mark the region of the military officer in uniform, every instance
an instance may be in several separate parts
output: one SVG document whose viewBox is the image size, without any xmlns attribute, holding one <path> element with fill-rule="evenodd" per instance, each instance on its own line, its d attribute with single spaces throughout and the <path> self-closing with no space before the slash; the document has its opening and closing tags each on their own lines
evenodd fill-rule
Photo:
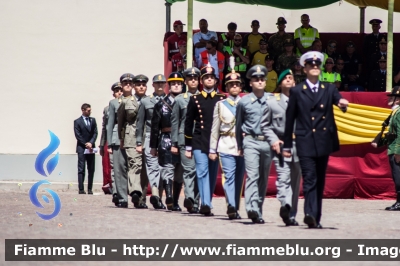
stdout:
<svg viewBox="0 0 400 266">
<path fill-rule="evenodd" d="M 161 166 L 161 176 L 166 195 L 166 203 L 168 210 L 177 211 L 182 211 L 178 203 L 180 193 L 182 188 L 183 180 L 183 170 L 180 161 L 180 156 L 171 152 L 171 116 L 176 96 L 182 92 L 183 78 L 182 74 L 179 72 L 172 72 L 167 80 L 170 88 L 170 93 L 159 101 L 154 108 L 154 112 L 151 123 L 151 134 L 150 141 L 151 153 L 154 157 L 158 155 L 158 161 Z"/>
<path fill-rule="evenodd" d="M 245 204 L 248 217 L 255 223 L 264 223 L 262 216 L 262 208 L 266 192 L 268 178 L 272 156 L 271 155 L 270 146 L 262 132 L 260 123 L 265 108 L 267 108 L 267 99 L 273 95 L 264 91 L 266 81 L 267 69 L 261 65 L 256 65 L 248 70 L 247 77 L 250 81 L 250 85 L 252 88 L 252 93 L 244 96 L 238 104 L 236 114 L 236 137 L 239 153 L 244 155 L 245 165 L 245 169 L 247 173 L 245 188 Z"/>
<path fill-rule="evenodd" d="M 137 151 L 136 135 L 137 117 L 139 109 L 140 101 L 144 98 L 147 87 L 148 78 L 143 75 L 137 75 L 132 80 L 135 90 L 135 94 L 125 98 L 121 103 L 118 109 L 118 132 L 121 148 L 125 149 L 128 162 L 128 189 L 131 200 L 135 207 L 141 209 L 148 209 L 147 205 L 145 204 L 148 180 L 145 170 L 146 169 L 143 165 L 143 155 Z"/>
<path fill-rule="evenodd" d="M 368 91 L 371 92 L 382 92 L 386 91 L 386 72 L 387 62 L 386 58 L 382 56 L 378 61 L 379 65 L 379 70 L 373 70 L 370 75 L 370 79 L 368 85 Z"/>
<path fill-rule="evenodd" d="M 136 132 L 136 148 L 139 153 L 143 153 L 144 149 L 144 160 L 151 188 L 151 193 L 150 202 L 155 209 L 166 209 L 161 200 L 162 194 L 162 183 L 160 183 L 160 167 L 157 158 L 151 155 L 150 150 L 150 143 L 151 121 L 155 104 L 159 102 L 165 95 L 164 91 L 166 83 L 165 75 L 159 74 L 153 77 L 153 81 L 154 93 L 148 97 L 143 98 L 140 105 L 138 114 Z M 143 145 L 143 136 L 145 132 L 144 148 Z"/>
<path fill-rule="evenodd" d="M 237 144 L 235 136 L 236 108 L 238 103 L 241 98 L 239 95 L 241 91 L 241 83 L 240 74 L 233 71 L 225 76 L 225 85 L 229 95 L 227 99 L 217 102 L 214 109 L 210 143 L 210 149 L 209 158 L 214 161 L 218 159 L 217 152 L 218 152 L 223 173 L 223 185 L 228 206 L 227 207 L 227 212 L 229 219 L 241 219 L 241 218 L 238 212 L 240 204 L 244 173 L 244 157 L 239 155 Z"/>
<path fill-rule="evenodd" d="M 299 161 L 295 147 L 295 143 L 293 143 L 293 154 L 292 158 L 283 158 L 281 148 L 283 141 L 285 126 L 285 115 L 289 98 L 290 89 L 295 86 L 294 77 L 290 69 L 285 69 L 280 75 L 278 79 L 278 86 L 274 97 L 270 97 L 267 101 L 268 108 L 265 107 L 261 123 L 263 134 L 267 139 L 273 151 L 273 161 L 275 165 L 277 176 L 276 184 L 277 190 L 277 199 L 281 202 L 280 215 L 284 223 L 288 226 L 296 226 L 299 224 L 295 219 L 300 188 L 301 170 Z"/>
<path fill-rule="evenodd" d="M 194 67 L 185 70 L 183 74 L 188 91 L 175 97 L 175 102 L 171 116 L 171 140 L 172 144 L 171 151 L 173 154 L 180 155 L 180 158 L 183 169 L 184 191 L 185 197 L 184 206 L 189 213 L 199 213 L 199 201 L 200 195 L 199 193 L 196 175 L 196 168 L 194 159 L 186 157 L 184 131 L 188 103 L 191 96 L 199 93 L 198 89 L 200 73 L 200 70 Z"/>
<path fill-rule="evenodd" d="M 200 213 L 206 216 L 213 216 L 211 209 L 212 197 L 215 187 L 218 168 L 218 162 L 210 160 L 208 157 L 210 148 L 210 140 L 214 106 L 217 102 L 226 98 L 225 94 L 218 94 L 215 90 L 216 76 L 214 68 L 208 65 L 201 69 L 200 81 L 203 86 L 203 90 L 199 95 L 191 95 L 187 109 L 187 115 L 185 123 L 185 138 L 186 154 L 188 158 L 192 158 L 193 154 L 195 160 L 199 191 L 200 191 L 201 203 Z"/>
<path fill-rule="evenodd" d="M 108 120 L 109 104 L 103 109 L 103 117 L 102 130 L 99 148 L 100 150 L 100 154 L 103 158 L 102 157 L 103 171 L 103 179 L 104 179 L 102 188 L 105 193 L 110 194 L 106 192 L 111 186 L 112 195 L 116 195 L 115 181 L 114 174 L 112 154 L 108 153 L 107 136 L 107 126 Z M 122 94 L 121 82 L 117 82 L 112 85 L 111 89 L 113 92 L 114 99 L 118 99 Z M 111 181 L 106 177 L 110 174 Z"/>
<path fill-rule="evenodd" d="M 379 43 L 382 38 L 386 38 L 386 34 L 380 33 L 379 31 L 381 27 L 380 24 L 383 22 L 379 19 L 373 19 L 368 22 L 372 25 L 372 33 L 365 36 L 364 41 L 363 48 L 364 58 L 368 59 L 370 58 L 372 54 L 379 52 Z"/>
<path fill-rule="evenodd" d="M 286 120 L 285 124 L 283 153 L 284 157 L 289 158 L 292 156 L 293 138 L 293 132 L 295 132 L 297 153 L 298 154 L 303 176 L 303 188 L 305 200 L 304 205 L 304 209 L 305 215 L 304 222 L 310 228 L 322 228 L 320 223 L 322 212 L 322 200 L 325 182 L 326 170 L 330 154 L 339 150 L 339 143 L 337 129 L 334 118 L 333 105 L 336 105 L 343 110 L 348 107 L 348 101 L 343 98 L 336 88 L 334 84 L 325 83 L 318 81 L 321 70 L 321 65 L 324 58 L 323 54 L 315 51 L 305 53 L 299 60 L 307 76 L 306 81 L 299 84 L 290 90 L 290 97 L 286 113 Z"/>
<path fill-rule="evenodd" d="M 289 34 L 285 32 L 285 30 L 287 22 L 284 17 L 279 17 L 276 24 L 278 29 L 278 32 L 274 34 L 269 38 L 268 42 L 269 52 L 271 53 L 274 60 L 276 62 L 281 54 L 285 53 L 285 50 L 284 45 L 287 40 L 291 40 L 290 41 L 293 46 L 294 40 L 293 34 Z"/>
<path fill-rule="evenodd" d="M 108 151 L 112 157 L 112 169 L 114 173 L 115 185 L 116 192 L 113 196 L 113 202 L 117 207 L 126 208 L 128 207 L 127 186 L 128 186 L 127 179 L 128 181 L 127 170 L 127 162 L 126 151 L 120 148 L 120 140 L 118 132 L 118 116 L 117 112 L 120 105 L 122 101 L 126 98 L 131 97 L 132 93 L 134 75 L 129 73 L 125 73 L 120 77 L 120 81 L 122 88 L 123 95 L 116 99 L 111 100 L 109 104 L 108 114 L 107 129 L 107 135 Z"/>
</svg>

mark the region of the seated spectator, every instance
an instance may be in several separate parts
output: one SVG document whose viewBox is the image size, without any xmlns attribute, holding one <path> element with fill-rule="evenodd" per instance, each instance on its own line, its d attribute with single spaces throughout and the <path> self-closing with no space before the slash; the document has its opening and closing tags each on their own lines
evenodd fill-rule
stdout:
<svg viewBox="0 0 400 266">
<path fill-rule="evenodd" d="M 266 78 L 266 84 L 265 91 L 268 92 L 272 92 L 276 89 L 277 85 L 277 81 L 278 77 L 277 73 L 273 69 L 273 64 L 274 62 L 273 57 L 268 54 L 268 55 L 265 56 L 265 65 L 268 71 Z"/>
<path fill-rule="evenodd" d="M 259 33 L 258 29 L 259 31 L 260 24 L 258 20 L 253 20 L 251 24 L 252 32 L 244 36 L 243 45 L 249 52 L 251 54 L 252 54 L 258 50 L 260 41 L 262 39 L 266 41 L 266 36 L 263 34 Z"/>
<path fill-rule="evenodd" d="M 311 51 L 311 48 L 313 41 L 320 38 L 318 30 L 309 24 L 310 20 L 308 15 L 304 13 L 301 17 L 301 20 L 302 26 L 296 29 L 294 33 L 294 38 L 296 43 L 297 49 L 296 55 L 300 56 L 306 52 Z"/>
<path fill-rule="evenodd" d="M 178 44 L 179 49 L 179 53 L 175 54 L 171 59 L 172 65 L 172 71 L 174 72 L 178 72 L 176 71 L 183 73 L 184 69 L 186 69 L 186 56 L 187 48 L 186 41 L 182 41 L 181 39 Z"/>
<path fill-rule="evenodd" d="M 236 23 L 232 22 L 230 22 L 227 27 L 228 28 L 228 32 L 226 33 L 222 33 L 219 38 L 218 41 L 218 50 L 224 53 L 226 52 L 228 47 L 231 48 L 233 48 L 234 44 L 234 36 L 236 35 L 237 25 Z"/>
<path fill-rule="evenodd" d="M 187 38 L 186 34 L 183 33 L 183 26 L 184 24 L 179 20 L 178 20 L 174 22 L 173 27 L 175 33 L 169 37 L 168 37 L 167 41 L 168 45 L 168 56 L 169 60 L 171 60 L 173 55 L 179 53 L 179 49 L 178 44 L 181 40 L 186 42 Z"/>
<path fill-rule="evenodd" d="M 370 76 L 370 80 L 368 84 L 368 91 L 371 92 L 385 92 L 386 90 L 386 70 L 387 64 L 386 60 L 387 59 L 382 56 L 380 60 L 379 61 L 379 70 L 374 70 L 372 71 Z"/>
<path fill-rule="evenodd" d="M 306 80 L 306 75 L 303 70 L 303 68 L 300 63 L 298 58 L 292 69 L 293 75 L 294 76 L 295 84 L 298 84 Z"/>
<path fill-rule="evenodd" d="M 281 54 L 278 58 L 276 65 L 276 70 L 279 74 L 280 73 L 285 70 L 293 67 L 297 60 L 297 56 L 294 52 L 294 47 L 293 40 L 291 39 L 287 39 L 284 44 L 285 53 Z"/>
<path fill-rule="evenodd" d="M 293 35 L 291 34 L 286 33 L 285 30 L 287 22 L 284 17 L 279 17 L 276 24 L 278 29 L 278 32 L 272 35 L 268 40 L 269 53 L 273 56 L 274 60 L 277 62 L 279 56 L 285 52 L 284 46 L 285 42 L 289 39 L 293 42 Z"/>
<path fill-rule="evenodd" d="M 382 37 L 379 43 L 379 52 L 372 54 L 370 58 L 368 63 L 369 69 L 368 73 L 370 73 L 374 70 L 376 70 L 380 69 L 379 62 L 382 56 L 387 59 L 387 42 L 385 37 Z M 393 53 L 393 57 L 392 63 L 393 69 L 396 69 L 397 67 L 396 57 Z"/>
<path fill-rule="evenodd" d="M 225 58 L 224 54 L 218 51 L 217 50 L 217 42 L 215 41 L 210 40 L 206 42 L 206 50 L 200 53 L 200 54 L 197 60 L 198 64 L 198 68 L 200 69 L 209 64 L 215 69 L 216 76 L 219 77 L 219 80 L 222 81 L 224 76 Z M 219 85 L 219 91 L 223 91 L 221 86 L 222 82 L 220 82 Z"/>
<path fill-rule="evenodd" d="M 320 76 L 319 80 L 325 82 L 333 84 L 335 84 L 336 88 L 339 89 L 341 84 L 341 77 L 339 73 L 333 71 L 334 65 L 334 61 L 333 59 L 328 57 L 325 62 L 324 68 L 323 72 L 322 70 Z"/>
<path fill-rule="evenodd" d="M 225 61 L 227 66 L 227 70 L 230 74 L 231 70 L 229 63 L 230 61 L 230 57 L 233 56 L 234 58 L 235 65 L 235 69 L 234 70 L 244 77 L 246 75 L 247 69 L 247 65 L 250 63 L 248 51 L 244 48 L 242 48 L 242 37 L 239 33 L 234 36 L 234 44 L 233 48 L 227 47 L 226 46 L 227 50 L 225 53 Z M 227 74 L 226 72 L 224 76 Z"/>
<path fill-rule="evenodd" d="M 326 58 L 328 57 L 332 58 L 334 61 L 335 63 L 340 55 L 336 53 L 337 46 L 337 42 L 334 40 L 329 40 L 324 54 L 327 56 L 325 56 Z"/>
<path fill-rule="evenodd" d="M 251 66 L 258 64 L 265 66 L 265 56 L 268 55 L 267 47 L 268 47 L 267 41 L 263 39 L 262 38 L 259 42 L 259 50 L 254 53 L 250 55 Z"/>
<path fill-rule="evenodd" d="M 336 62 L 335 66 L 335 70 L 339 75 L 340 73 L 341 79 L 341 84 L 339 90 L 340 91 L 348 91 L 348 85 L 347 73 L 344 72 L 344 61 L 341 57 L 340 55 L 339 55 Z"/>
<path fill-rule="evenodd" d="M 199 25 L 200 31 L 194 34 L 193 37 L 193 42 L 195 49 L 195 58 L 197 59 L 200 55 L 200 53 L 206 50 L 206 42 L 209 40 L 213 40 L 211 41 L 217 42 L 218 38 L 216 32 L 208 30 L 208 24 L 207 20 L 203 19 L 199 20 Z"/>
<path fill-rule="evenodd" d="M 355 51 L 355 46 L 353 42 L 349 41 L 346 46 L 346 51 L 342 56 L 343 61 L 344 59 L 344 72 L 347 73 L 348 85 L 349 91 L 364 91 L 360 77 L 360 76 L 362 72 L 362 62 L 360 57 Z"/>
</svg>

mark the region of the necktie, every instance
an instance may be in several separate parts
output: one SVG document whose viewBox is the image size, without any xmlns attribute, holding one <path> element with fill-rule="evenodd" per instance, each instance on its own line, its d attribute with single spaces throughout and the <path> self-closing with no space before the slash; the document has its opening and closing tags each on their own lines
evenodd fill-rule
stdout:
<svg viewBox="0 0 400 266">
<path fill-rule="evenodd" d="M 90 127 L 90 121 L 89 117 L 86 118 L 87 124 L 86 122 L 87 127 Z"/>
</svg>

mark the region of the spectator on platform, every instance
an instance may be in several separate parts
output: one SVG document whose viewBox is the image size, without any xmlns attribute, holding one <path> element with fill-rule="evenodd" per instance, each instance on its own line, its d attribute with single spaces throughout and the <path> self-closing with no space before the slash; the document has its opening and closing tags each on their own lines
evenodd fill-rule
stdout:
<svg viewBox="0 0 400 266">
<path fill-rule="evenodd" d="M 236 23 L 232 22 L 230 22 L 227 27 L 229 32 L 223 33 L 219 36 L 218 43 L 218 50 L 224 53 L 227 52 L 228 47 L 229 48 L 233 48 L 234 44 L 234 36 L 236 35 L 237 25 Z"/>
<path fill-rule="evenodd" d="M 220 81 L 224 80 L 223 79 L 224 73 L 223 73 L 225 66 L 225 58 L 224 54 L 218 51 L 217 50 L 217 42 L 212 40 L 210 40 L 206 42 L 206 50 L 200 53 L 200 54 L 197 60 L 199 69 L 200 69 L 209 64 L 214 68 L 216 77 L 218 77 Z M 219 83 L 219 91 L 222 91 L 222 82 L 220 82 Z"/>
<path fill-rule="evenodd" d="M 378 19 L 373 19 L 368 22 L 372 25 L 372 33 L 365 36 L 364 40 L 363 49 L 364 57 L 367 61 L 371 56 L 373 54 L 379 52 L 379 43 L 382 38 L 386 38 L 386 34 L 383 34 L 379 32 L 380 28 L 381 28 L 380 23 L 381 25 L 382 21 Z"/>
<path fill-rule="evenodd" d="M 379 62 L 379 60 L 383 57 L 387 59 L 387 42 L 385 37 L 384 37 L 380 40 L 379 45 L 379 51 L 376 53 L 372 54 L 370 58 L 368 63 L 369 69 L 368 73 L 370 73 L 374 70 L 376 70 L 380 69 Z M 393 57 L 392 63 L 393 69 L 396 69 L 397 67 L 396 57 L 393 53 Z"/>
<path fill-rule="evenodd" d="M 387 63 L 386 59 L 382 56 L 379 60 L 379 69 L 377 70 L 373 70 L 370 75 L 370 80 L 368 84 L 368 91 L 371 92 L 385 92 L 386 90 L 386 76 L 387 70 L 386 72 Z"/>
<path fill-rule="evenodd" d="M 276 89 L 277 85 L 278 76 L 276 72 L 273 68 L 274 61 L 272 56 L 268 54 L 268 55 L 265 56 L 265 64 L 268 71 L 266 78 L 266 82 L 265 91 L 267 92 L 271 92 L 271 93 Z"/>
<path fill-rule="evenodd" d="M 194 34 L 193 37 L 193 41 L 195 49 L 195 58 L 197 59 L 200 55 L 200 53 L 206 50 L 206 45 L 207 41 L 211 40 L 215 42 L 219 41 L 218 40 L 217 33 L 213 31 L 209 31 L 208 28 L 208 23 L 206 19 L 202 19 L 199 21 L 199 25 L 200 31 Z"/>
<path fill-rule="evenodd" d="M 333 59 L 336 64 L 337 58 L 338 60 L 339 55 L 336 51 L 337 47 L 337 42 L 334 40 L 329 40 L 324 55 L 326 55 L 326 58 L 329 57 Z"/>
<path fill-rule="evenodd" d="M 300 63 L 298 58 L 292 69 L 293 74 L 295 82 L 295 84 L 299 84 L 304 81 L 306 80 L 306 75 L 303 70 L 303 68 Z"/>
<path fill-rule="evenodd" d="M 320 38 L 318 30 L 310 25 L 310 20 L 309 15 L 305 14 L 301 15 L 301 20 L 302 26 L 296 29 L 294 35 L 295 43 L 296 41 L 297 50 L 296 52 L 298 56 L 300 56 L 306 52 L 311 51 L 312 48 L 311 48 L 313 41 Z"/>
<path fill-rule="evenodd" d="M 186 33 L 185 35 L 183 32 L 183 26 L 184 24 L 179 20 L 178 20 L 174 22 L 173 27 L 175 33 L 172 35 L 167 39 L 168 47 L 168 57 L 170 61 L 172 57 L 172 56 L 178 53 L 179 53 L 179 49 L 178 45 L 179 41 L 186 41 L 187 39 Z"/>
<path fill-rule="evenodd" d="M 259 34 L 259 30 L 260 24 L 258 20 L 253 20 L 251 24 L 252 32 L 248 34 L 245 35 L 243 42 L 243 47 L 244 47 L 252 54 L 258 50 L 260 41 L 262 39 L 266 41 L 267 40 L 265 35 L 260 33 Z"/>
<path fill-rule="evenodd" d="M 335 67 L 335 71 L 339 74 L 340 74 L 341 78 L 341 84 L 339 90 L 340 91 L 348 91 L 348 81 L 347 74 L 344 70 L 344 61 L 341 57 L 340 54 L 336 61 Z"/>
<path fill-rule="evenodd" d="M 285 30 L 287 22 L 284 17 L 279 17 L 276 24 L 278 29 L 278 32 L 272 35 L 268 40 L 268 42 L 269 52 L 274 59 L 276 61 L 277 61 L 279 56 L 285 52 L 284 44 L 289 38 L 293 43 L 293 34 L 289 34 L 285 32 Z"/>
<path fill-rule="evenodd" d="M 344 59 L 344 72 L 347 73 L 349 91 L 364 91 L 360 77 L 362 72 L 362 62 L 360 57 L 355 51 L 355 46 L 353 42 L 349 41 L 346 46 L 346 51 L 342 56 L 343 61 Z"/>
<path fill-rule="evenodd" d="M 336 88 L 339 89 L 341 85 L 341 78 L 340 74 L 334 71 L 333 69 L 335 65 L 334 66 L 334 61 L 332 58 L 328 57 L 325 62 L 324 69 L 320 74 L 319 80 L 325 82 L 333 84 L 335 84 Z"/>
<path fill-rule="evenodd" d="M 251 54 L 250 58 L 251 66 L 253 66 L 259 64 L 265 66 L 265 56 L 269 54 L 267 49 L 268 47 L 267 41 L 263 39 L 260 39 L 259 44 L 259 50 Z"/>
<path fill-rule="evenodd" d="M 284 44 L 285 53 L 281 54 L 278 58 L 276 65 L 276 70 L 279 74 L 280 73 L 285 70 L 293 67 L 297 60 L 297 56 L 294 52 L 294 48 L 293 39 L 287 39 Z"/>
<path fill-rule="evenodd" d="M 227 72 L 224 76 L 228 73 L 230 73 L 231 69 L 229 65 L 231 55 L 232 57 L 233 55 L 235 62 L 235 72 L 239 73 L 243 78 L 246 74 L 247 70 L 247 65 L 250 63 L 249 56 L 247 49 L 242 47 L 242 37 L 239 33 L 234 36 L 234 44 L 233 48 L 227 47 L 227 51 L 225 53 L 225 61 L 227 66 Z"/>
<path fill-rule="evenodd" d="M 172 72 L 179 72 L 183 73 L 184 69 L 186 69 L 186 60 L 187 46 L 186 41 L 182 41 L 181 39 L 178 44 L 179 49 L 179 53 L 175 54 L 172 58 L 171 60 L 172 64 Z"/>
</svg>

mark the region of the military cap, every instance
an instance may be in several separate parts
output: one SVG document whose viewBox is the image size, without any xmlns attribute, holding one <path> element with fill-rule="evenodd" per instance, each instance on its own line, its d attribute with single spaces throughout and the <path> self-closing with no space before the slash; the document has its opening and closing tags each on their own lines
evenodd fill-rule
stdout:
<svg viewBox="0 0 400 266">
<path fill-rule="evenodd" d="M 384 35 L 381 40 L 380 39 L 379 43 L 387 43 L 387 41 Z"/>
<path fill-rule="evenodd" d="M 397 86 L 393 87 L 393 88 L 390 94 L 386 95 L 389 96 L 395 96 L 400 97 L 400 86 Z"/>
<path fill-rule="evenodd" d="M 265 57 L 264 61 L 265 59 L 265 61 L 268 60 L 274 60 L 272 56 L 268 53 Z"/>
<path fill-rule="evenodd" d="M 122 89 L 121 83 L 119 82 L 117 82 L 113 84 L 111 88 L 112 92 L 113 91 L 118 88 L 121 88 Z"/>
<path fill-rule="evenodd" d="M 283 24 L 287 24 L 287 22 L 284 17 L 279 17 L 277 20 L 277 21 L 276 25 Z"/>
<path fill-rule="evenodd" d="M 294 46 L 293 41 L 293 40 L 289 38 L 290 39 L 285 39 L 284 45 L 283 46 L 285 47 L 290 46 Z"/>
<path fill-rule="evenodd" d="M 185 78 L 188 77 L 200 77 L 200 71 L 199 69 L 195 67 L 190 67 L 192 68 L 189 68 L 185 70 L 184 69 L 183 75 Z"/>
<path fill-rule="evenodd" d="M 133 78 L 133 81 L 134 83 L 139 82 L 145 82 L 147 83 L 149 79 L 148 78 L 148 77 L 142 74 L 140 74 L 136 76 Z"/>
<path fill-rule="evenodd" d="M 183 82 L 184 80 L 182 74 L 179 72 L 172 72 L 169 76 L 167 81 L 169 82 L 174 81 L 179 81 Z"/>
<path fill-rule="evenodd" d="M 291 69 L 287 69 L 283 71 L 282 71 L 278 78 L 277 84 L 279 85 L 282 81 L 287 75 L 293 75 L 293 71 L 292 73 Z"/>
<path fill-rule="evenodd" d="M 165 76 L 161 74 L 158 74 L 154 76 L 152 80 L 153 83 L 166 82 L 166 80 Z"/>
<path fill-rule="evenodd" d="M 129 73 L 127 73 L 123 74 L 120 78 L 120 82 L 125 81 L 132 81 L 135 76 L 133 74 Z"/>
<path fill-rule="evenodd" d="M 385 62 L 388 60 L 383 56 L 377 61 L 380 62 Z"/>
<path fill-rule="evenodd" d="M 201 74 L 200 78 L 201 78 L 205 75 L 214 75 L 212 76 L 216 77 L 215 70 L 212 66 L 211 68 L 211 64 L 210 66 L 209 64 L 205 66 L 200 70 Z"/>
<path fill-rule="evenodd" d="M 346 47 L 353 47 L 354 49 L 355 45 L 353 41 L 348 41 L 346 45 Z"/>
<path fill-rule="evenodd" d="M 229 72 L 225 77 L 225 85 L 229 83 L 236 82 L 242 83 L 241 82 L 241 77 L 239 73 L 237 73 L 233 70 L 230 74 Z"/>
<path fill-rule="evenodd" d="M 301 56 L 300 60 L 300 64 L 304 67 L 307 63 L 318 64 L 318 63 L 320 64 L 322 63 L 324 59 L 324 55 L 322 53 L 315 51 L 309 51 Z"/>
<path fill-rule="evenodd" d="M 380 24 L 383 22 L 379 19 L 373 19 L 369 21 L 369 24 L 373 24 L 372 25 L 376 24 Z"/>
<path fill-rule="evenodd" d="M 251 79 L 251 77 L 266 77 L 268 71 L 265 66 L 261 65 L 255 65 L 249 69 L 246 74 L 246 77 L 249 79 Z"/>
</svg>

